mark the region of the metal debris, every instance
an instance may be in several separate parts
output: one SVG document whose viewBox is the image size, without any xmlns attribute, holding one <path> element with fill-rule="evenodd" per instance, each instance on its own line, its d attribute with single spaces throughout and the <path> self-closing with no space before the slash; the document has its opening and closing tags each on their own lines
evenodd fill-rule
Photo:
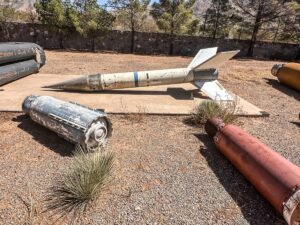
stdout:
<svg viewBox="0 0 300 225">
<path fill-rule="evenodd" d="M 300 91 L 300 64 L 298 63 L 289 63 L 285 64 L 276 64 L 272 67 L 271 72 L 273 75 L 277 77 L 280 82 L 289 86 L 299 91 Z"/>
<path fill-rule="evenodd" d="M 46 59 L 44 50 L 39 46 L 33 43 L 7 42 L 9 43 L 0 43 L 0 86 L 28 75 L 38 72 L 41 67 L 45 64 Z"/>
<path fill-rule="evenodd" d="M 32 95 L 27 97 L 22 104 L 22 108 L 25 113 L 30 116 L 32 120 L 48 128 L 67 140 L 73 143 L 84 145 L 91 149 L 94 149 L 105 146 L 108 139 L 111 135 L 112 128 L 110 120 L 107 118 L 107 114 L 102 111 L 92 109 L 75 103 L 67 102 L 48 96 L 42 96 Z"/>
<path fill-rule="evenodd" d="M 221 100 L 233 100 L 229 93 L 218 83 L 216 81 L 218 77 L 218 72 L 217 68 L 226 61 L 236 55 L 239 51 L 222 52 L 217 54 L 217 48 L 201 49 L 187 68 L 171 69 L 161 70 L 128 72 L 124 73 L 102 74 L 95 74 L 81 77 L 72 80 L 66 81 L 52 85 L 46 86 L 43 88 L 48 88 L 81 91 L 100 91 L 114 89 L 128 88 L 149 86 L 184 83 L 192 82 L 207 95 L 214 100 L 216 99 Z M 205 85 L 205 83 L 211 83 L 211 85 Z"/>
<path fill-rule="evenodd" d="M 273 206 L 285 219 L 289 225 L 295 225 L 300 223 L 300 168 L 289 161 L 249 134 L 238 127 L 230 124 L 225 125 L 222 120 L 214 118 L 207 121 L 205 128 L 206 132 L 210 135 L 213 136 L 215 144 L 219 150 L 254 186 Z"/>
</svg>

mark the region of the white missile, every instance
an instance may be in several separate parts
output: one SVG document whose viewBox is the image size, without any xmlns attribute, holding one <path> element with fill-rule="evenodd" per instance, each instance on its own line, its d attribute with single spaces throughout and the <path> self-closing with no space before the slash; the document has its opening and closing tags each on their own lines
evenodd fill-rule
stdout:
<svg viewBox="0 0 300 225">
<path fill-rule="evenodd" d="M 233 99 L 217 80 L 218 76 L 218 69 L 222 64 L 236 55 L 240 51 L 230 51 L 217 53 L 217 47 L 212 47 L 214 48 L 201 49 L 194 58 L 187 68 L 167 69 L 163 70 L 141 71 L 106 74 L 96 74 L 84 76 L 78 78 L 43 87 L 46 88 L 59 89 L 77 91 L 101 91 L 106 90 L 128 88 L 150 86 L 185 83 L 191 82 L 209 97 L 214 100 L 218 100 L 222 101 L 233 100 Z"/>
</svg>

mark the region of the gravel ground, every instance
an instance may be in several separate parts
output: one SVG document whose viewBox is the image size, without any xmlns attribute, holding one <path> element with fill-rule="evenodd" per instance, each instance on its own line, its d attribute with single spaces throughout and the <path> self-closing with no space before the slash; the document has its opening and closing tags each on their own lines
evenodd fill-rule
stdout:
<svg viewBox="0 0 300 225">
<path fill-rule="evenodd" d="M 113 135 L 107 148 L 115 153 L 116 157 L 113 182 L 98 201 L 97 200 L 77 224 L 227 224 L 278 225 L 285 224 L 281 217 L 215 148 L 211 140 L 201 128 L 196 128 L 184 123 L 185 117 L 172 116 L 154 116 L 110 115 L 114 128 Z M 53 224 L 47 213 L 42 213 L 42 202 L 47 191 L 67 168 L 73 146 L 50 131 L 36 124 L 21 113 L 0 113 L 0 174 L 0 224 Z M 221 71 L 221 82 L 230 90 L 270 113 L 270 117 L 260 118 L 239 118 L 238 124 L 261 140 L 296 164 L 300 166 L 300 133 L 298 115 L 300 111 L 299 93 L 277 83 L 269 71 L 275 61 L 241 60 L 231 60 Z M 141 69 L 179 67 L 187 65 L 191 58 L 174 57 L 81 53 L 47 51 L 48 63 L 42 70 L 43 73 L 86 73 L 107 70 L 107 72 Z"/>
</svg>

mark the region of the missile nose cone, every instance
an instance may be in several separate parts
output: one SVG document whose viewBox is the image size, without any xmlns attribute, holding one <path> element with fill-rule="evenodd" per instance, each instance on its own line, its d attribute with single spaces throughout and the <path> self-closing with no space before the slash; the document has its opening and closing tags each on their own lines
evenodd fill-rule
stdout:
<svg viewBox="0 0 300 225">
<path fill-rule="evenodd" d="M 90 90 L 87 80 L 87 77 L 82 77 L 76 78 L 72 80 L 69 80 L 54 84 L 50 85 L 43 86 L 42 88 L 60 89 L 67 90 L 87 91 Z"/>
</svg>

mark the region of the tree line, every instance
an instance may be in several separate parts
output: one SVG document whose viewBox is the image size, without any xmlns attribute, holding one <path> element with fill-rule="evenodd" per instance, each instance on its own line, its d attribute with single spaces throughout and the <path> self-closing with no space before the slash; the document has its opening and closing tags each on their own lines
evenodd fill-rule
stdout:
<svg viewBox="0 0 300 225">
<path fill-rule="evenodd" d="M 110 30 L 115 29 L 129 30 L 131 33 L 131 52 L 134 52 L 135 44 L 135 34 L 137 31 L 150 32 L 162 32 L 168 34 L 169 38 L 169 53 L 173 55 L 174 42 L 177 35 L 196 35 L 214 38 L 232 38 L 249 40 L 248 56 L 252 56 L 255 43 L 258 40 L 287 42 L 300 44 L 300 1 L 292 0 L 198 0 L 157 0 L 151 4 L 149 0 L 108 0 L 105 5 L 101 5 L 95 0 L 37 0 L 33 7 L 26 12 L 19 12 L 14 9 L 15 0 L 4 0 L 4 3 L 0 7 L 0 28 L 10 39 L 8 29 L 9 23 L 18 20 L 29 22 L 33 24 L 40 23 L 48 26 L 50 30 L 58 35 L 61 49 L 63 46 L 63 42 L 71 33 L 75 31 L 90 40 L 91 51 L 95 51 L 95 42 L 106 35 Z"/>
</svg>

